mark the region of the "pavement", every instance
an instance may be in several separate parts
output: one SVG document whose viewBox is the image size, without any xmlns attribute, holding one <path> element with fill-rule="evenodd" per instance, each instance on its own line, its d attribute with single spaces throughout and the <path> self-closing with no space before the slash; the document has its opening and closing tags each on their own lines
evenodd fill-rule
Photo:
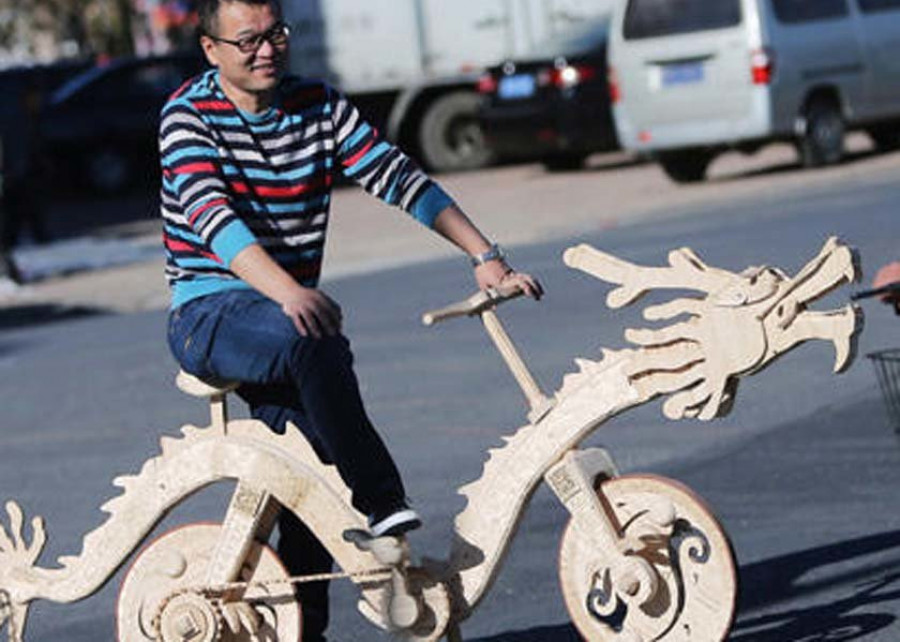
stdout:
<svg viewBox="0 0 900 642">
<path fill-rule="evenodd" d="M 742 387 L 742 399 L 726 421 L 673 426 L 652 403 L 613 420 L 586 444 L 609 446 L 623 472 L 652 471 L 683 480 L 708 501 L 733 537 L 744 585 L 733 641 L 806 642 L 829 640 L 895 642 L 899 637 L 900 524 L 893 504 L 900 478 L 900 454 L 866 360 L 841 377 L 832 376 L 830 346 L 803 347 Z M 725 157 L 714 165 L 711 182 L 686 188 L 670 184 L 657 168 L 626 158 L 598 157 L 585 171 L 549 175 L 533 164 L 441 178 L 488 234 L 507 245 L 514 261 L 544 277 L 550 294 L 542 305 L 511 306 L 503 316 L 539 381 L 553 382 L 572 365 L 569 356 L 619 337 L 628 317 L 603 311 L 597 282 L 563 269 L 557 255 L 574 238 L 588 240 L 639 262 L 660 261 L 666 249 L 689 243 L 712 265 L 740 268 L 764 257 L 792 272 L 815 253 L 825 235 L 838 231 L 863 248 L 870 268 L 896 253 L 895 186 L 900 154 L 874 156 L 861 143 L 845 165 L 814 172 L 797 170 L 790 151 L 778 146 L 755 158 Z M 159 345 L 167 299 L 157 247 L 159 224 L 149 218 L 99 227 L 46 246 L 23 247 L 18 256 L 31 282 L 0 308 L 3 427 L 0 447 L 10 465 L 0 467 L 0 488 L 34 514 L 44 515 L 54 532 L 46 558 L 72 552 L 102 516 L 91 508 L 110 495 L 111 473 L 136 470 L 157 447 L 158 435 L 185 421 L 205 421 L 202 405 L 172 391 L 173 362 Z M 324 284 L 345 306 L 367 404 L 406 476 L 426 525 L 413 536 L 416 551 L 445 551 L 452 518 L 461 503 L 453 488 L 480 475 L 485 450 L 499 443 L 499 428 L 519 425 L 523 399 L 478 330 L 470 324 L 448 324 L 435 333 L 414 321 L 426 305 L 439 305 L 464 288 L 469 269 L 452 249 L 354 189 L 337 192 Z M 497 584 L 464 631 L 472 642 L 569 642 L 576 639 L 551 570 L 564 513 L 545 488 L 535 495 Z M 97 597 L 75 605 L 37 604 L 34 609 L 32 639 L 83 642 L 112 639 L 117 582 L 110 582 Z M 335 629 L 343 642 L 380 640 L 354 611 L 356 594 L 349 585 L 334 586 Z M 897 320 L 873 303 L 862 344 L 863 352 L 893 342 Z M 223 497 L 203 494 L 161 526 L 220 517 Z M 27 323 L 40 314 L 74 321 L 63 324 Z"/>
</svg>

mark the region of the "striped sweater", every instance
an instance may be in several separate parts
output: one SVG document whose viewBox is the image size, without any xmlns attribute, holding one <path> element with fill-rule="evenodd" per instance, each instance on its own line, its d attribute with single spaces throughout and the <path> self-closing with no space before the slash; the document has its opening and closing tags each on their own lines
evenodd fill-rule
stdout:
<svg viewBox="0 0 900 642">
<path fill-rule="evenodd" d="M 215 69 L 186 82 L 168 101 L 161 113 L 160 150 L 162 169 L 161 199 L 166 257 L 166 277 L 171 287 L 173 309 L 194 298 L 230 289 L 250 287 L 228 269 L 235 256 L 250 244 L 260 243 L 299 283 L 314 288 L 320 274 L 330 206 L 333 174 L 338 168 L 372 194 L 390 204 L 400 207 L 430 228 L 438 214 L 454 201 L 398 149 L 381 138 L 342 95 L 321 82 L 289 77 L 282 81 L 275 105 L 260 116 L 240 111 L 222 92 Z"/>
</svg>

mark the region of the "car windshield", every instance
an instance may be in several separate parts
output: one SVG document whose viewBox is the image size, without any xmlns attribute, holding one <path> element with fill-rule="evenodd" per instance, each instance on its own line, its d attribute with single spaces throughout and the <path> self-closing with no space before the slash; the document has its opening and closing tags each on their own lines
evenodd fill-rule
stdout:
<svg viewBox="0 0 900 642">
<path fill-rule="evenodd" d="M 49 103 L 55 105 L 63 102 L 67 100 L 73 95 L 82 90 L 82 88 L 92 83 L 98 78 L 102 77 L 108 70 L 108 65 L 98 65 L 87 70 L 77 75 L 62 85 L 50 96 Z"/>
<path fill-rule="evenodd" d="M 67 101 L 88 91 L 100 98 L 116 95 L 141 96 L 151 97 L 170 94 L 187 78 L 198 71 L 202 66 L 199 58 L 185 57 L 162 57 L 160 58 L 122 59 L 96 66 L 74 77 L 63 85 L 52 94 L 49 101 L 51 105 L 58 105 Z"/>
<path fill-rule="evenodd" d="M 541 42 L 532 48 L 529 53 L 529 58 L 552 58 L 558 56 L 571 56 L 588 53 L 592 51 L 601 49 L 607 41 L 609 18 L 606 17 L 580 23 Z"/>
<path fill-rule="evenodd" d="M 638 39 L 690 33 L 725 28 L 739 25 L 741 21 L 741 11 L 740 0 L 630 0 L 625 15 L 623 35 L 625 39 Z"/>
</svg>

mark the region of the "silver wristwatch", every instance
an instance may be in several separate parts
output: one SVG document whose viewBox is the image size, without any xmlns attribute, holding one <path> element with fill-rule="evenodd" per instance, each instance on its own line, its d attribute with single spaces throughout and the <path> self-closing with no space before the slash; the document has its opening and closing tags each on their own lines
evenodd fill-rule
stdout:
<svg viewBox="0 0 900 642">
<path fill-rule="evenodd" d="M 495 243 L 490 246 L 488 250 L 480 254 L 474 255 L 469 258 L 473 267 L 477 267 L 493 260 L 501 260 L 505 259 L 505 254 L 502 249 L 498 244 Z"/>
</svg>

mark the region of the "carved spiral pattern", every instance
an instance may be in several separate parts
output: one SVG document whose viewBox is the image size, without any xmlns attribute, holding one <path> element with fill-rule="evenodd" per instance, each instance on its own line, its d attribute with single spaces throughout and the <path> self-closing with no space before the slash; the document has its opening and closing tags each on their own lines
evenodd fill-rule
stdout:
<svg viewBox="0 0 900 642">
<path fill-rule="evenodd" d="M 560 553 L 560 576 L 565 601 L 574 623 L 584 638 L 596 642 L 641 640 L 714 642 L 723 640 L 729 631 L 736 606 L 737 580 L 730 544 L 723 530 L 701 500 L 681 484 L 657 476 L 636 475 L 613 478 L 603 483 L 598 493 L 614 515 L 616 526 L 634 548 L 632 554 L 649 563 L 659 581 L 657 591 L 647 602 L 639 604 L 614 585 L 615 553 L 602 551 L 570 524 L 563 537 Z M 675 520 L 667 526 L 653 524 L 652 511 L 647 509 L 646 502 L 670 501 L 675 510 Z"/>
</svg>

